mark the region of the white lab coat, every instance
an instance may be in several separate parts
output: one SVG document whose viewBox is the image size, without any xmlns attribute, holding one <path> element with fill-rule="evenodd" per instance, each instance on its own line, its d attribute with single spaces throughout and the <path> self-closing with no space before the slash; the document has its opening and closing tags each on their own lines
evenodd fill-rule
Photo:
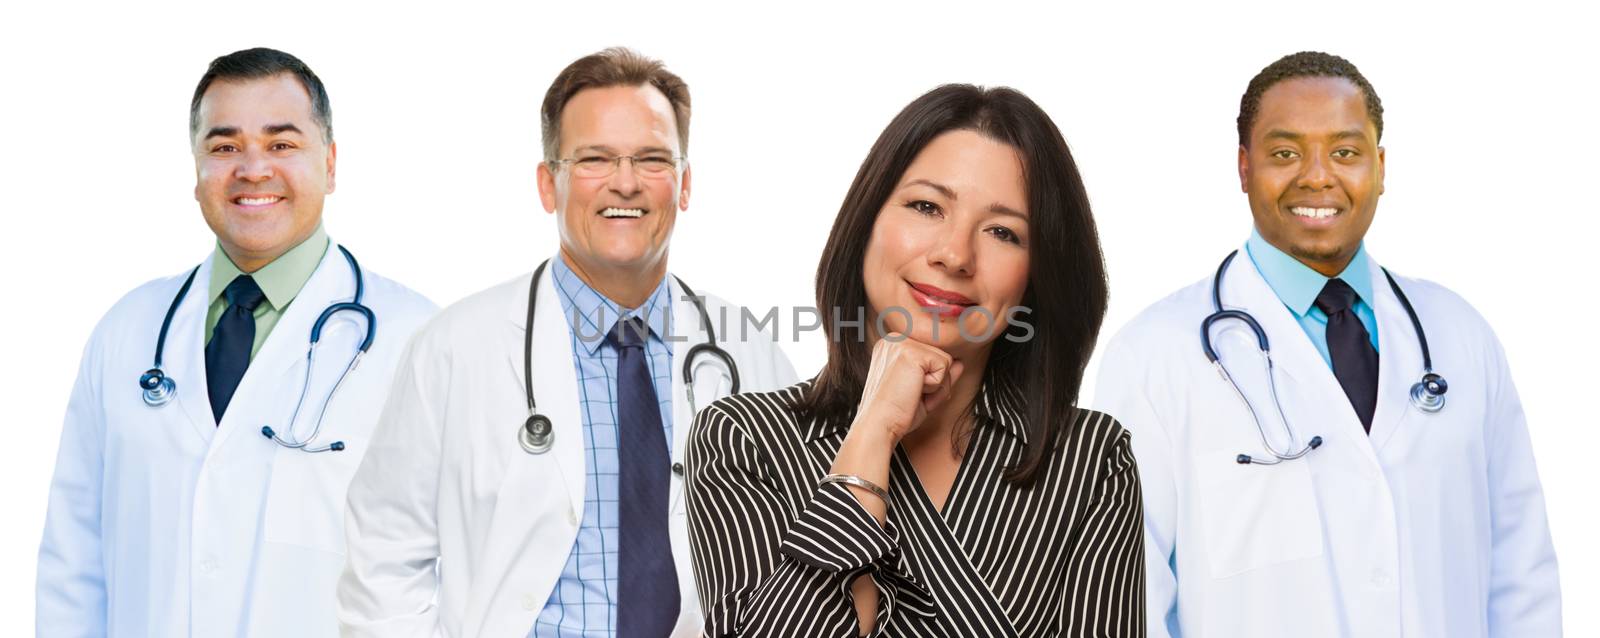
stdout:
<svg viewBox="0 0 1600 638">
<path fill-rule="evenodd" d="M 176 382 L 176 399 L 161 408 L 145 405 L 136 381 L 151 366 L 161 321 L 187 273 L 144 284 L 121 299 L 97 326 L 85 349 L 64 424 L 38 566 L 36 623 L 39 636 L 224 636 L 335 636 L 334 590 L 343 560 L 343 492 L 361 459 L 404 343 L 437 307 L 418 294 L 365 270 L 365 302 L 377 316 L 376 339 L 329 409 L 319 441 L 344 440 L 345 451 L 311 454 L 282 447 L 260 434 L 263 424 L 284 431 L 302 387 L 310 327 L 328 304 L 353 298 L 353 279 L 347 261 L 332 245 L 265 341 L 241 381 L 219 426 L 214 420 L 208 398 L 203 340 L 211 259 L 207 259 L 174 316 L 165 347 L 164 369 Z M 325 325 L 307 405 L 311 418 L 365 333 L 364 321 L 342 312 Z M 303 414 L 300 426 L 303 437 L 314 422 Z"/>
<path fill-rule="evenodd" d="M 403 361 L 374 446 L 350 487 L 347 529 L 351 554 L 339 588 L 339 616 L 346 636 L 404 637 L 519 637 L 527 634 L 551 595 L 573 546 L 583 510 L 587 460 L 569 327 L 550 272 L 542 276 L 534 325 L 534 388 L 539 410 L 554 423 L 553 450 L 532 456 L 519 447 L 518 432 L 529 415 L 524 390 L 524 339 L 530 274 L 467 298 L 445 310 L 416 336 Z M 770 333 L 750 332 L 748 340 L 739 339 L 738 309 L 708 295 L 707 308 L 714 323 L 726 311 L 729 326 L 717 329 L 720 344 L 738 361 L 742 392 L 771 390 L 795 383 L 794 371 Z M 688 349 L 707 340 L 698 312 L 674 280 L 672 333 L 686 338 L 674 344 L 672 462 L 681 464 L 692 419 L 681 371 Z M 682 606 L 673 636 L 698 636 L 703 622 L 689 552 L 682 474 L 671 478 L 670 532 Z M 731 381 L 721 363 L 702 355 L 695 375 L 695 400 L 700 408 L 729 393 Z"/>
<path fill-rule="evenodd" d="M 1446 407 L 1430 415 L 1409 405 L 1409 389 L 1422 375 L 1422 357 L 1415 330 L 1375 261 L 1371 265 L 1380 357 L 1378 400 L 1369 437 L 1318 350 L 1246 256 L 1235 258 L 1223 282 L 1223 306 L 1251 312 L 1269 337 L 1283 409 L 1302 442 L 1320 434 L 1325 443 L 1305 458 L 1272 466 L 1236 464 L 1238 453 L 1266 456 L 1250 414 L 1203 354 L 1198 340 L 1200 321 L 1212 312 L 1211 276 L 1157 303 L 1129 323 L 1104 351 L 1095 406 L 1115 416 L 1130 432 L 1141 476 L 1146 516 L 1148 619 L 1151 636 L 1229 637 L 1558 636 L 1561 630 L 1557 568 L 1524 416 L 1500 346 L 1486 322 L 1461 298 L 1432 282 L 1398 278 L 1426 330 L 1435 370 L 1449 381 Z M 1287 448 L 1252 332 L 1232 319 L 1213 328 L 1214 345 L 1281 449 Z"/>
</svg>

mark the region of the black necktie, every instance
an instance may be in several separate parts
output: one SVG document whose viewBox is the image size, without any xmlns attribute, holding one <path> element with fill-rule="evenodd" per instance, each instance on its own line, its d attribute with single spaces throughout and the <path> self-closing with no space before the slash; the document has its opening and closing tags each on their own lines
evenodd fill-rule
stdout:
<svg viewBox="0 0 1600 638">
<path fill-rule="evenodd" d="M 679 614 L 680 599 L 668 528 L 668 487 L 671 479 L 670 460 L 659 405 L 643 344 L 650 328 L 636 317 L 618 320 L 606 340 L 618 353 L 617 401 L 619 481 L 619 557 L 618 636 L 622 638 L 663 638 L 670 633 Z"/>
<path fill-rule="evenodd" d="M 1370 336 L 1352 308 L 1358 295 L 1349 285 L 1339 278 L 1329 280 L 1314 302 L 1327 316 L 1326 340 L 1334 373 L 1365 429 L 1369 432 L 1377 400 L 1378 354 L 1370 341 Z"/>
<path fill-rule="evenodd" d="M 226 287 L 224 294 L 229 304 L 222 313 L 214 330 L 212 338 L 205 348 L 208 393 L 215 420 L 219 424 L 249 364 L 255 335 L 255 321 L 253 312 L 266 297 L 250 275 L 239 275 Z"/>
</svg>

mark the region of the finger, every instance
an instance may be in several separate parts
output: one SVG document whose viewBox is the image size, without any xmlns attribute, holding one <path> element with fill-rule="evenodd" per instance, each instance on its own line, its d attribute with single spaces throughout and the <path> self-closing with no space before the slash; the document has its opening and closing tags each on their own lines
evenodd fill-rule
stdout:
<svg viewBox="0 0 1600 638">
<path fill-rule="evenodd" d="M 932 392 L 925 392 L 923 399 L 923 406 L 925 410 L 932 411 L 953 395 L 955 384 L 965 370 L 964 363 L 958 360 L 953 360 L 945 376 L 944 382 L 939 384 Z"/>
<path fill-rule="evenodd" d="M 953 393 L 953 384 L 945 383 L 935 387 L 934 391 L 923 396 L 922 401 L 922 408 L 928 412 L 932 412 L 945 402 Z"/>
<path fill-rule="evenodd" d="M 919 351 L 920 357 L 920 364 L 924 373 L 924 385 L 938 385 L 946 382 L 953 359 L 948 353 L 935 347 L 923 345 Z"/>
</svg>

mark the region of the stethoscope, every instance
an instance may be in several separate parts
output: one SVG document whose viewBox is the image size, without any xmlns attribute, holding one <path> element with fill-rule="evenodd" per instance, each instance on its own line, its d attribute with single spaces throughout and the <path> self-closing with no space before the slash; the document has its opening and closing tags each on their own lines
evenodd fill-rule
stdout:
<svg viewBox="0 0 1600 638">
<path fill-rule="evenodd" d="M 1228 382 L 1252 416 L 1264 447 L 1273 456 L 1272 460 L 1259 459 L 1247 454 L 1237 454 L 1236 463 L 1243 464 L 1274 465 L 1283 461 L 1298 459 L 1321 446 L 1323 438 L 1314 435 L 1304 446 L 1300 445 L 1293 428 L 1289 426 L 1277 393 L 1270 350 L 1267 336 L 1255 318 L 1244 310 L 1224 310 L 1220 300 L 1222 281 L 1228 267 L 1237 254 L 1236 249 L 1223 260 L 1216 273 L 1212 289 L 1214 312 L 1201 322 L 1201 345 L 1208 360 L 1215 365 L 1222 378 Z M 1210 332 L 1214 323 L 1228 319 L 1236 319 L 1247 325 L 1255 335 L 1265 363 L 1272 400 L 1288 437 L 1288 452 L 1279 451 L 1270 441 L 1255 409 L 1229 373 L 1211 344 Z M 1431 355 L 1423 327 L 1414 308 L 1396 281 L 1387 270 L 1380 267 L 1387 281 L 1410 319 L 1420 344 L 1423 361 L 1423 377 L 1410 388 L 1410 403 L 1424 413 L 1436 413 L 1444 407 L 1448 384 L 1443 377 L 1433 372 Z"/>
<path fill-rule="evenodd" d="M 349 373 L 355 369 L 375 339 L 376 321 L 374 312 L 360 302 L 364 292 L 364 282 L 358 263 L 351 253 L 341 245 L 337 247 L 348 263 L 355 281 L 354 301 L 333 303 L 324 310 L 312 326 L 308 351 L 306 372 L 299 399 L 286 432 L 280 436 L 271 426 L 262 426 L 261 434 L 282 446 L 307 452 L 340 451 L 346 449 L 343 441 L 335 441 L 325 446 L 311 447 L 311 442 L 317 437 L 328 408 Z M 325 401 L 309 436 L 303 439 L 294 438 L 295 427 L 308 390 L 322 329 L 328 320 L 336 314 L 345 311 L 360 313 L 366 320 L 366 334 L 356 353 L 344 369 Z M 163 356 L 165 340 L 177 309 L 191 287 L 200 267 L 196 266 L 189 274 L 170 304 L 160 329 L 152 368 L 141 375 L 139 381 L 145 403 L 152 407 L 162 407 L 169 403 L 175 395 L 175 380 L 163 371 Z"/>
<path fill-rule="evenodd" d="M 538 289 L 542 274 L 548 264 L 547 259 L 533 273 L 528 297 L 525 342 L 524 377 L 526 398 L 530 415 L 518 432 L 518 441 L 525 452 L 535 455 L 546 453 L 552 448 L 554 435 L 552 421 L 537 410 L 533 389 L 532 372 L 533 332 Z M 701 355 L 709 355 L 723 363 L 731 379 L 729 394 L 738 394 L 740 385 L 740 379 L 736 363 L 730 354 L 718 346 L 707 309 L 702 299 L 681 279 L 673 275 L 675 279 L 698 310 L 707 333 L 708 341 L 689 348 L 682 370 L 691 415 L 696 413 L 694 393 L 694 363 Z"/>
</svg>

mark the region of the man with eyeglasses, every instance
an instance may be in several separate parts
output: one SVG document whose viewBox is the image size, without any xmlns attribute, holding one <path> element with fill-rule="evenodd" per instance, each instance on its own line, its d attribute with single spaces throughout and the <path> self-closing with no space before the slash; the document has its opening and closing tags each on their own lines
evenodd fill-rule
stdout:
<svg viewBox="0 0 1600 638">
<path fill-rule="evenodd" d="M 794 371 L 770 335 L 757 333 L 744 342 L 712 337 L 701 317 L 730 308 L 717 298 L 699 297 L 666 269 L 675 214 L 689 204 L 691 177 L 686 155 L 690 105 L 687 85 L 661 64 L 627 49 L 613 48 L 579 59 L 557 75 L 541 107 L 544 159 L 537 171 L 542 204 L 559 222 L 560 252 L 533 272 L 458 302 L 420 332 L 407 351 L 365 461 L 350 487 L 347 529 L 349 558 L 339 590 L 340 621 L 346 636 L 698 636 L 702 621 L 688 554 L 682 459 L 693 410 L 731 392 L 774 390 L 796 382 Z M 706 343 L 726 349 L 727 360 L 703 352 Z"/>
</svg>

